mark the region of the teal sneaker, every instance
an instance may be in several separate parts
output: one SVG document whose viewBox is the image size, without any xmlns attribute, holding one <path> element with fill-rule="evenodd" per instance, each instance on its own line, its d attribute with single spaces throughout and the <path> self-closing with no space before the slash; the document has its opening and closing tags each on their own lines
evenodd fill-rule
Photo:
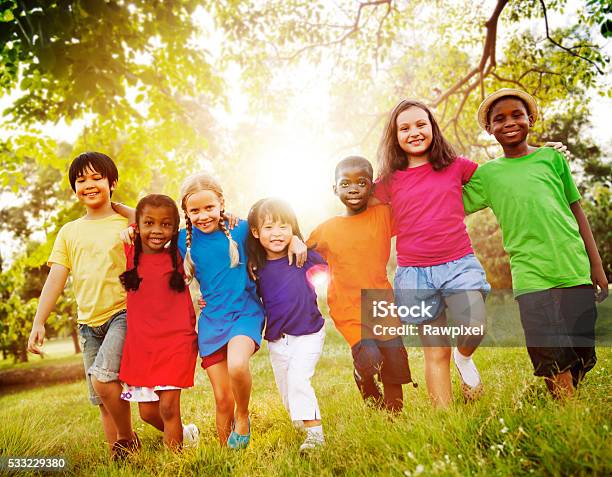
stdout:
<svg viewBox="0 0 612 477">
<path fill-rule="evenodd" d="M 248 434 L 244 435 L 239 434 L 234 431 L 235 426 L 235 422 L 232 422 L 232 430 L 227 440 L 227 444 L 228 448 L 233 449 L 244 449 L 248 447 L 250 440 L 251 435 L 250 426 L 250 416 L 248 419 Z"/>
</svg>

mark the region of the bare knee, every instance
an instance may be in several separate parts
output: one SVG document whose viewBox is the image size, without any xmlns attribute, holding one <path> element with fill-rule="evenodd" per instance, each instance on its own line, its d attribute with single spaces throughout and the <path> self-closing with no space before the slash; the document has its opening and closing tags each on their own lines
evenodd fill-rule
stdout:
<svg viewBox="0 0 612 477">
<path fill-rule="evenodd" d="M 139 406 L 139 413 L 142 420 L 147 423 L 152 425 L 156 423 L 159 417 L 159 410 L 156 408 Z"/>
<path fill-rule="evenodd" d="M 96 380 L 95 376 L 91 376 L 92 385 L 97 395 L 102 399 L 108 398 L 114 394 L 115 390 L 115 385 L 116 381 L 108 382 L 103 382 Z"/>
<path fill-rule="evenodd" d="M 233 413 L 234 409 L 234 401 L 233 396 L 230 391 L 229 393 L 223 393 L 225 394 L 215 395 L 216 411 L 221 414 L 228 414 Z"/>
<path fill-rule="evenodd" d="M 231 380 L 236 381 L 243 381 L 248 379 L 250 375 L 249 363 L 248 359 L 243 361 L 238 361 L 228 362 L 228 373 Z"/>
<path fill-rule="evenodd" d="M 426 348 L 425 352 L 426 354 L 426 365 L 439 366 L 448 366 L 450 362 L 451 352 L 451 348 L 447 347 L 432 347 L 430 348 Z"/>
<path fill-rule="evenodd" d="M 159 410 L 161 417 L 164 422 L 174 420 L 180 417 L 180 410 L 178 401 L 172 401 L 170 402 L 160 402 Z"/>
</svg>

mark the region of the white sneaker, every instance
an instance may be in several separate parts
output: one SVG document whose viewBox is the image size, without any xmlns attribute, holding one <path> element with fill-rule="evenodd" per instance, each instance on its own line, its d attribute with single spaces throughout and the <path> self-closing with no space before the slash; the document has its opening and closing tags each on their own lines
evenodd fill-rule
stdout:
<svg viewBox="0 0 612 477">
<path fill-rule="evenodd" d="M 483 394 L 484 390 L 478 370 L 471 357 L 466 357 L 461 354 L 457 348 L 453 348 L 453 360 L 461 380 L 461 388 L 465 399 L 469 401 L 478 399 Z"/>
<path fill-rule="evenodd" d="M 324 436 L 322 432 L 317 432 L 307 431 L 307 435 L 304 441 L 299 448 L 300 452 L 306 452 L 314 449 L 323 445 L 324 445 L 325 441 Z"/>
<path fill-rule="evenodd" d="M 198 446 L 199 440 L 199 430 L 195 424 L 191 423 L 183 426 L 183 446 L 186 448 L 194 448 Z"/>
</svg>

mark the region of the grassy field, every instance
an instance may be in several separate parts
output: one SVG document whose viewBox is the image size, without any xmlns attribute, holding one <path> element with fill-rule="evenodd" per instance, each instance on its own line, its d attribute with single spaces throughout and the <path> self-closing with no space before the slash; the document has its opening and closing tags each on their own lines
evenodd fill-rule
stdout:
<svg viewBox="0 0 612 477">
<path fill-rule="evenodd" d="M 214 403 L 209 382 L 201 369 L 196 370 L 196 387 L 183 393 L 183 414 L 185 422 L 196 422 L 201 432 L 200 448 L 177 455 L 163 449 L 160 433 L 140 422 L 134 407 L 134 424 L 143 442 L 143 451 L 125 464 L 110 463 L 96 408 L 88 404 L 84 381 L 29 390 L 0 397 L 0 454 L 14 456 L 60 456 L 70 460 L 70 475 L 216 475 L 401 475 L 405 476 L 428 475 L 610 475 L 612 471 L 612 446 L 610 440 L 612 383 L 609 371 L 612 364 L 611 348 L 600 348 L 598 365 L 589 375 L 578 396 L 563 405 L 549 399 L 542 382 L 531 376 L 531 367 L 525 350 L 482 348 L 475 355 L 486 386 L 486 395 L 477 403 L 463 404 L 455 376 L 456 402 L 450 410 L 433 411 L 427 399 L 423 374 L 423 355 L 419 349 L 411 349 L 409 354 L 414 377 L 420 384 L 419 388 L 405 387 L 405 408 L 403 414 L 395 419 L 364 406 L 353 383 L 349 349 L 329 322 L 327 341 L 314 381 L 322 411 L 327 442 L 326 447 L 308 456 L 299 455 L 298 448 L 303 436 L 292 427 L 278 396 L 265 347 L 252 359 L 254 385 L 252 403 L 252 446 L 241 453 L 218 448 L 214 427 Z"/>
</svg>

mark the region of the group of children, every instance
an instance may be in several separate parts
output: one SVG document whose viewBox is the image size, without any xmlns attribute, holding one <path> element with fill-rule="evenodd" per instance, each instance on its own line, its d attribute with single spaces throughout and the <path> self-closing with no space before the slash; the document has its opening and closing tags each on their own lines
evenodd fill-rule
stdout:
<svg viewBox="0 0 612 477">
<path fill-rule="evenodd" d="M 464 222 L 465 214 L 490 206 L 499 221 L 510 258 L 514 286 L 530 356 L 537 376 L 544 376 L 553 396 L 569 396 L 596 361 L 593 339 L 576 343 L 567 340 L 580 324 L 580 336 L 593 338 L 596 315 L 595 300 L 607 296 L 607 279 L 565 158 L 553 148 L 533 148 L 526 141 L 537 114 L 536 102 L 524 91 L 503 89 L 486 98 L 479 109 L 479 124 L 499 141 L 505 156 L 480 166 L 456 153 L 442 135 L 431 111 L 419 101 L 401 101 L 390 114 L 379 148 L 379 175 L 376 181 L 370 161 L 356 155 L 343 159 L 336 167 L 333 191 L 345 206 L 345 213 L 321 223 L 304 242 L 295 214 L 287 203 L 278 199 L 262 199 L 252 206 L 246 221 L 229 218 L 221 185 L 208 174 L 195 174 L 184 181 L 179 198 L 186 226 L 179 231 L 179 209 L 170 197 L 153 193 L 140 200 L 135 210 L 110 202 L 119 177 L 113 161 L 102 153 L 85 153 L 74 159 L 69 172 L 70 185 L 87 210 L 86 216 L 62 226 L 48 262 L 51 269 L 40 298 L 29 342 L 29 350 L 38 354 L 45 335 L 44 325 L 71 272 L 90 400 L 100 408 L 103 427 L 113 458 L 124 458 L 141 446 L 132 426 L 129 401 L 138 402 L 141 418 L 163 432 L 165 444 L 171 448 L 198 443 L 198 428 L 193 424 L 181 425 L 180 390 L 192 386 L 197 355 L 211 382 L 216 406 L 216 427 L 221 444 L 236 449 L 248 447 L 251 434 L 249 411 L 252 381 L 248 360 L 260 347 L 264 329 L 275 380 L 283 403 L 295 425 L 307 431 L 301 450 L 313 449 L 324 443 L 321 413 L 311 380 L 323 349 L 325 325 L 309 275 L 325 266 L 330 276 L 327 297 L 331 319 L 351 348 L 356 385 L 367 403 L 398 414 L 403 408 L 402 385 L 413 382 L 403 341 L 395 335 L 376 335 L 362 313 L 363 290 L 378 290 L 400 305 L 426 304 L 432 315 L 401 318 L 406 324 L 443 326 L 447 313 L 460 324 L 485 326 L 484 298 L 490 289 L 484 271 L 474 255 Z M 474 399 L 484 388 L 472 357 L 483 336 L 465 336 L 453 350 L 446 339 L 432 341 L 421 333 L 425 359 L 425 380 L 433 404 L 442 408 L 452 403 L 450 365 L 452 355 L 466 399 Z M 197 322 L 187 285 L 194 278 L 198 281 L 203 305 Z M 386 270 L 393 234 L 396 238 L 398 266 L 392 288 Z M 543 346 L 537 331 L 555 326 L 555 338 Z"/>
</svg>

